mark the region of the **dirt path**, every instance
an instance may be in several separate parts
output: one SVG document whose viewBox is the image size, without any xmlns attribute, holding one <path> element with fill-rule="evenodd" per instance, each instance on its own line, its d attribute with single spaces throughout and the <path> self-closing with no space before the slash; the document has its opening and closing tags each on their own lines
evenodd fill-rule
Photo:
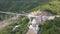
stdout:
<svg viewBox="0 0 60 34">
<path fill-rule="evenodd" d="M 12 22 L 17 20 L 18 18 L 19 17 L 15 16 L 14 17 L 7 19 L 1 22 L 0 23 L 0 29 L 2 29 L 6 26 L 12 23 Z"/>
</svg>

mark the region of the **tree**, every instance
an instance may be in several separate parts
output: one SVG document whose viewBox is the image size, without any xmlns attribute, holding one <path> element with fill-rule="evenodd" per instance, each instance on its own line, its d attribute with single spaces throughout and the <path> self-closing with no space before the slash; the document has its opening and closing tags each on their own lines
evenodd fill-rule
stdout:
<svg viewBox="0 0 60 34">
<path fill-rule="evenodd" d="M 60 34 L 60 28 L 59 30 L 60 26 L 60 22 L 59 24 L 60 20 L 60 16 L 59 18 L 55 18 L 54 20 L 46 21 L 44 25 L 42 27 L 42 33 L 40 34 Z"/>
</svg>

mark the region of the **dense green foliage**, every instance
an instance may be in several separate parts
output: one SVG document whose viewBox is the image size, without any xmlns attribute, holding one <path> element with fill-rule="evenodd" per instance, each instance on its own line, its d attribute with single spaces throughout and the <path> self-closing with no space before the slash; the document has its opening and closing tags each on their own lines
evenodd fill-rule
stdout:
<svg viewBox="0 0 60 34">
<path fill-rule="evenodd" d="M 55 20 L 46 21 L 44 24 L 43 26 L 42 24 L 42 30 L 41 34 L 60 34 L 60 17 L 58 18 L 53 19 Z"/>
<path fill-rule="evenodd" d="M 16 12 L 20 13 L 27 12 L 31 12 L 29 11 L 27 10 L 31 10 L 36 7 L 40 5 L 40 4 L 44 4 L 49 2 L 51 0 L 0 0 L 0 11 L 5 11 Z"/>
</svg>

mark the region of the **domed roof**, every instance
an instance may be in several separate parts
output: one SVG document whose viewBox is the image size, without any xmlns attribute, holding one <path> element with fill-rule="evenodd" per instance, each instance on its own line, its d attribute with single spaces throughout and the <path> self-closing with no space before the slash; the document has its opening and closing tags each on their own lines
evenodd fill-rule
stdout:
<svg viewBox="0 0 60 34">
<path fill-rule="evenodd" d="M 37 23 L 35 18 L 34 20 L 33 18 L 32 23 L 32 24 L 36 24 Z"/>
</svg>

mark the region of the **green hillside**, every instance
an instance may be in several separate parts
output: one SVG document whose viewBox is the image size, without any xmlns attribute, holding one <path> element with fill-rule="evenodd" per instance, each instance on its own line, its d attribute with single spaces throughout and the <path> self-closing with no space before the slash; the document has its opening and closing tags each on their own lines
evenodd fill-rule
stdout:
<svg viewBox="0 0 60 34">
<path fill-rule="evenodd" d="M 42 4 L 48 3 L 50 0 L 0 0 L 0 11 L 5 11 L 16 12 L 21 13 L 26 12 L 30 12 L 27 10 L 31 10 L 36 7 Z"/>
</svg>

